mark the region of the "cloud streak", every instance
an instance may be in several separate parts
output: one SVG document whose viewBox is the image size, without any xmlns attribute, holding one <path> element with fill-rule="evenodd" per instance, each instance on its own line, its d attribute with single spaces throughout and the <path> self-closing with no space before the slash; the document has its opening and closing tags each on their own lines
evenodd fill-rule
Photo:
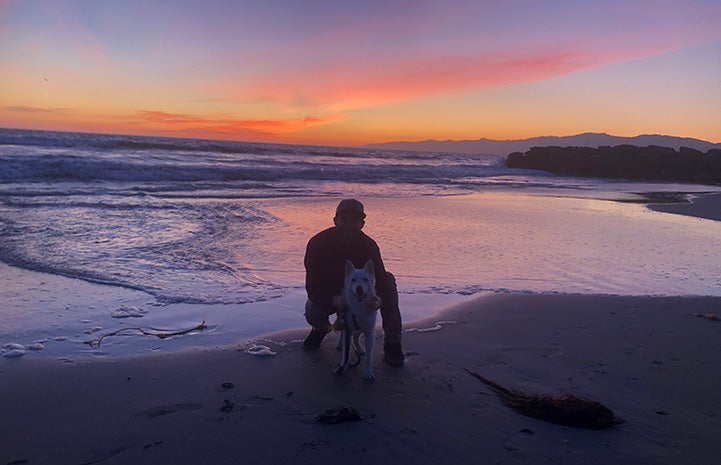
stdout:
<svg viewBox="0 0 721 465">
<path fill-rule="evenodd" d="M 272 76 L 257 76 L 249 79 L 238 89 L 234 83 L 226 86 L 232 96 L 242 99 L 256 99 L 270 101 L 289 106 L 314 106 L 339 111 L 344 111 L 431 96 L 466 91 L 474 91 L 542 80 L 565 75 L 606 64 L 657 52 L 652 50 L 611 52 L 603 51 L 553 50 L 510 54 L 497 54 L 483 53 L 445 56 L 391 63 L 378 63 L 371 70 L 365 64 L 351 63 L 340 63 L 334 66 L 286 76 L 280 73 Z"/>
<path fill-rule="evenodd" d="M 245 102 L 271 102 L 286 108 L 314 108 L 326 111 L 345 111 L 461 92 L 471 92 L 545 80 L 614 63 L 624 62 L 678 49 L 721 40 L 721 31 L 710 18 L 719 17 L 721 8 L 693 1 L 684 8 L 666 1 L 656 9 L 654 2 L 612 2 L 608 4 L 558 3 L 550 5 L 521 1 L 502 6 L 469 2 L 458 8 L 431 8 L 424 4 L 412 14 L 395 11 L 386 16 L 374 15 L 368 23 L 333 21 L 336 26 L 285 43 L 277 42 L 238 62 L 263 64 L 255 75 L 245 66 L 241 74 L 217 86 L 231 100 Z"/>
<path fill-rule="evenodd" d="M 225 117 L 212 117 L 200 115 L 181 114 L 158 111 L 142 110 L 137 115 L 139 119 L 160 129 L 176 131 L 190 131 L 197 133 L 235 135 L 242 134 L 265 135 L 281 135 L 296 132 L 308 128 L 332 123 L 342 119 L 342 115 L 333 115 L 317 117 L 311 116 L 300 118 L 270 119 L 241 119 Z"/>
<path fill-rule="evenodd" d="M 36 114 L 43 114 L 58 113 L 63 112 L 67 109 L 57 108 L 45 108 L 19 105 L 13 106 L 5 106 L 4 109 L 9 112 L 13 113 Z"/>
</svg>

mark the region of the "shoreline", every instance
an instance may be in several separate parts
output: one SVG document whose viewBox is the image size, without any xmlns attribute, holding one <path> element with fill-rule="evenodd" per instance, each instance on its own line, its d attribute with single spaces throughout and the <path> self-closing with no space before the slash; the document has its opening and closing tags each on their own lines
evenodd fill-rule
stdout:
<svg viewBox="0 0 721 465">
<path fill-rule="evenodd" d="M 244 352 L 245 346 L 65 363 L 36 358 L 0 359 L 0 405 L 7 421 L 0 423 L 0 463 L 225 463 L 242 458 L 276 463 L 289 460 L 303 464 L 352 457 L 352 464 L 376 460 L 386 464 L 411 457 L 414 463 L 475 463 L 481 454 L 488 463 L 557 463 L 560 457 L 568 464 L 714 463 L 721 451 L 715 436 L 721 425 L 721 409 L 715 390 L 721 380 L 721 323 L 694 315 L 721 309 L 721 297 L 637 297 L 576 295 L 490 294 L 461 303 L 435 318 L 418 321 L 403 334 L 407 363 L 399 369 L 383 365 L 380 339 L 374 354 L 375 383 L 364 382 L 358 367 L 340 378 L 331 374 L 340 357 L 335 348 L 335 337 L 327 338 L 318 352 L 299 350 L 304 330 L 282 331 L 257 341 L 277 354 L 263 357 Z M 602 402 L 626 421 L 610 430 L 594 431 L 561 426 L 520 415 L 504 406 L 488 388 L 463 371 L 465 367 L 512 389 L 555 396 L 568 393 Z M 314 418 L 325 410 L 342 406 L 356 407 L 363 421 L 332 425 L 318 424 Z"/>
<path fill-rule="evenodd" d="M 43 349 L 25 351 L 31 357 L 115 357 L 127 354 L 148 354 L 180 351 L 190 347 L 225 347 L 267 333 L 289 328 L 306 328 L 302 313 L 305 297 L 302 288 L 293 289 L 284 296 L 261 302 L 241 304 L 192 304 L 184 303 L 160 305 L 147 293 L 122 287 L 97 284 L 66 277 L 27 270 L 0 263 L 0 299 L 6 303 L 0 310 L 0 317 L 5 321 L 0 340 L 0 354 L 6 344 L 18 344 Z M 678 194 L 693 197 L 693 203 L 651 203 L 660 199 L 653 195 L 630 194 L 616 198 L 600 195 L 599 199 L 606 202 L 645 203 L 635 208 L 694 217 L 704 217 L 721 221 L 721 193 L 683 193 Z M 406 322 L 415 321 L 468 298 L 470 293 L 406 293 L 401 290 L 401 309 Z M 161 341 L 154 338 L 123 337 L 109 338 L 98 348 L 83 343 L 119 330 L 138 328 L 160 328 L 179 331 L 197 326 L 205 321 L 209 328 L 186 336 Z M 496 286 L 478 290 L 482 292 L 525 292 Z M 636 294 L 614 291 L 610 284 L 610 295 Z M 476 201 L 472 196 L 459 199 L 470 204 Z M 560 292 L 579 292 L 571 289 L 560 289 Z M 548 195 L 555 197 L 558 192 L 550 191 Z M 526 192 L 521 195 L 536 195 Z"/>
<path fill-rule="evenodd" d="M 0 263 L 0 282 L 8 283 L 0 291 L 0 301 L 4 301 L 6 309 L 0 309 L 0 318 L 5 320 L 0 337 L 0 359 L 10 357 L 16 345 L 25 346 L 23 358 L 75 361 L 112 359 L 137 356 L 150 356 L 183 352 L 188 350 L 223 349 L 271 334 L 290 330 L 309 331 L 302 313 L 306 299 L 304 290 L 293 290 L 285 296 L 264 301 L 241 304 L 196 304 L 182 303 L 158 306 L 149 294 L 120 287 L 96 284 L 70 278 L 13 267 Z M 457 294 L 400 294 L 405 322 L 422 320 L 471 297 Z M 199 326 L 203 322 L 208 328 L 179 336 L 162 339 L 144 334 L 140 330 L 161 333 L 182 331 Z M 15 311 L 25 307 L 41 313 L 33 315 Z M 102 344 L 93 345 L 88 342 L 102 339 Z M 111 334 L 120 331 L 116 337 Z"/>
</svg>

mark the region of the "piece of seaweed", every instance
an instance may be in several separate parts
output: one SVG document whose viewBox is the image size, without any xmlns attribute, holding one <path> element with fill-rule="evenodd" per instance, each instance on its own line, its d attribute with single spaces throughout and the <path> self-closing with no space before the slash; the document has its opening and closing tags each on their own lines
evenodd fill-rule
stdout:
<svg viewBox="0 0 721 465">
<path fill-rule="evenodd" d="M 613 411 L 599 402 L 566 394 L 559 397 L 544 396 L 529 394 L 506 388 L 464 367 L 464 370 L 491 388 L 498 396 L 503 404 L 524 415 L 557 424 L 568 426 L 598 430 L 608 428 L 619 424 L 624 421 L 615 415 Z"/>
<path fill-rule="evenodd" d="M 185 330 L 164 330 L 151 328 L 146 330 L 141 328 L 125 328 L 106 334 L 94 339 L 83 342 L 97 349 L 105 338 L 113 336 L 124 335 L 124 333 L 133 332 L 140 335 L 153 336 L 164 339 L 174 336 L 183 335 L 193 331 L 207 329 L 207 326 L 204 320 L 201 324 Z"/>
</svg>

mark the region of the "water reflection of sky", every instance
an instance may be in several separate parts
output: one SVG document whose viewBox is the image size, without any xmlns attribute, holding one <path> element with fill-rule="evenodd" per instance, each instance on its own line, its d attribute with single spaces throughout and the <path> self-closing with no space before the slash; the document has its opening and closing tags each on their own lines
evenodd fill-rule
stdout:
<svg viewBox="0 0 721 465">
<path fill-rule="evenodd" d="M 650 211 L 640 204 L 581 198 L 569 198 L 491 192 L 467 196 L 402 199 L 371 198 L 366 201 L 368 216 L 365 231 L 378 241 L 388 269 L 396 273 L 402 292 L 471 292 L 482 289 L 545 292 L 567 292 L 645 295 L 721 295 L 721 228 L 717 222 Z M 280 245 L 287 256 L 287 266 L 302 259 L 302 247 L 295 247 L 314 231 L 331 225 L 335 201 L 319 200 L 308 203 L 269 206 L 269 210 L 283 220 L 292 234 L 285 237 L 294 244 Z"/>
</svg>

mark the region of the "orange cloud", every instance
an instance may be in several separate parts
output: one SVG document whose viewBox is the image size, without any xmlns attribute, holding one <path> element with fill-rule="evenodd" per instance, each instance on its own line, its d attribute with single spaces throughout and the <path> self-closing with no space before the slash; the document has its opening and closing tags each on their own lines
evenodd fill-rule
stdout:
<svg viewBox="0 0 721 465">
<path fill-rule="evenodd" d="M 342 115 L 333 115 L 322 117 L 312 117 L 281 119 L 237 119 L 221 117 L 210 117 L 194 115 L 169 113 L 160 111 L 142 111 L 138 113 L 141 119 L 154 125 L 161 129 L 167 129 L 175 131 L 204 132 L 218 134 L 235 135 L 240 134 L 277 135 L 295 132 L 311 127 L 323 125 L 342 120 Z"/>
<path fill-rule="evenodd" d="M 219 116 L 215 117 L 158 111 L 140 111 L 131 115 L 80 111 L 76 109 L 60 108 L 48 108 L 20 105 L 0 106 L 0 126 L 40 129 L 76 130 L 94 132 L 124 133 L 220 139 L 271 141 L 282 140 L 283 136 L 301 132 L 306 129 L 321 126 L 343 120 L 343 116 L 338 114 L 316 117 L 265 119 L 241 119 Z"/>
</svg>

